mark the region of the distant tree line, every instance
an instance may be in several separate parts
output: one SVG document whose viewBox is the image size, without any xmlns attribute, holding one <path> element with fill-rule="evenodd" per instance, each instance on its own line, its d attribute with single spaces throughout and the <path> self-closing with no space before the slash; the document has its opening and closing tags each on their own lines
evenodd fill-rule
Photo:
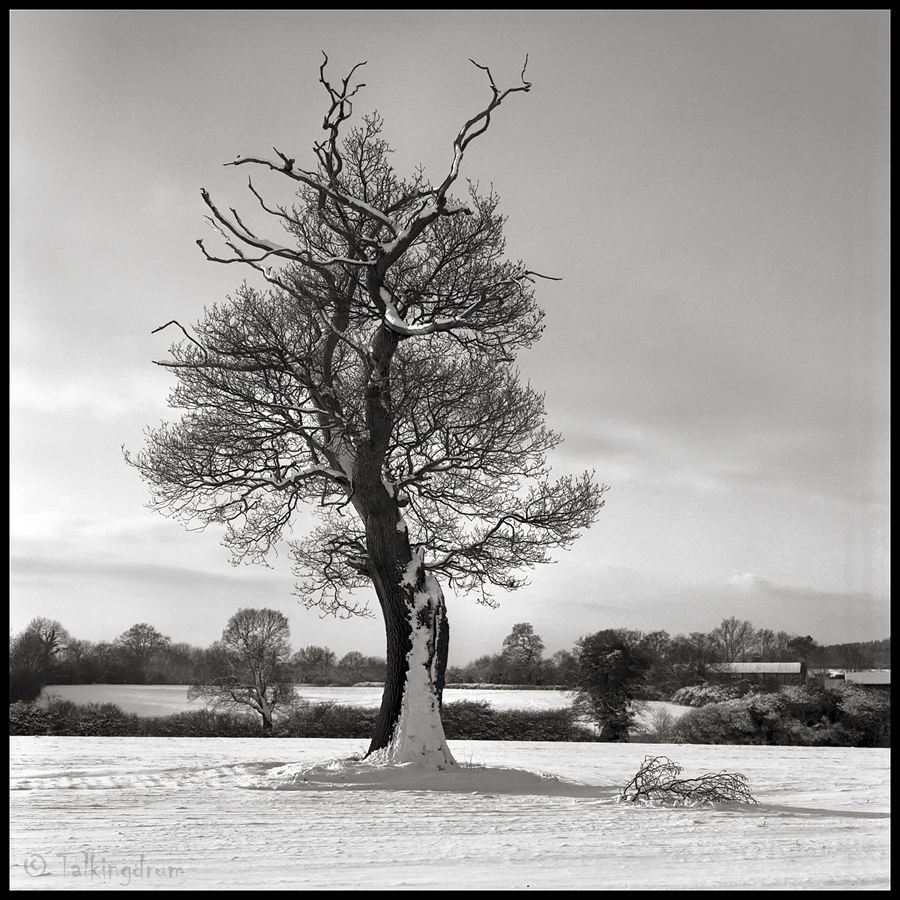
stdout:
<svg viewBox="0 0 900 900">
<path fill-rule="evenodd" d="M 147 623 L 137 623 L 112 641 L 94 642 L 73 637 L 58 621 L 37 617 L 20 633 L 10 637 L 10 702 L 36 700 L 43 686 L 53 684 L 206 684 L 222 678 L 227 656 L 223 654 L 223 641 L 218 641 L 206 648 L 174 642 Z M 386 659 L 351 651 L 339 659 L 329 648 L 311 645 L 291 654 L 279 676 L 289 682 L 322 685 L 350 685 L 363 681 L 382 682 L 385 676 Z"/>
<path fill-rule="evenodd" d="M 35 699 L 45 684 L 209 684 L 222 677 L 221 641 L 205 648 L 171 640 L 147 623 L 137 623 L 113 640 L 96 642 L 76 638 L 57 621 L 38 616 L 22 632 L 10 637 L 10 702 Z M 805 661 L 810 668 L 890 668 L 890 639 L 819 646 L 812 637 L 754 628 L 750 622 L 730 617 L 710 632 L 670 635 L 667 631 L 609 630 L 644 667 L 634 695 L 640 699 L 669 699 L 679 689 L 714 680 L 714 666 L 721 662 L 748 661 Z M 544 657 L 545 644 L 530 623 L 518 623 L 504 640 L 498 653 L 480 656 L 464 666 L 448 666 L 446 684 L 468 683 L 578 687 L 582 679 L 581 643 Z M 285 661 L 281 677 L 288 682 L 320 685 L 345 685 L 384 681 L 386 659 L 351 650 L 340 658 L 328 647 L 310 645 L 293 652 Z"/>
<path fill-rule="evenodd" d="M 729 617 L 710 632 L 694 632 L 672 636 L 666 630 L 646 632 L 628 629 L 607 629 L 635 654 L 646 660 L 647 666 L 641 689 L 644 699 L 667 699 L 679 689 L 714 679 L 716 664 L 730 662 L 804 662 L 812 669 L 835 668 L 853 670 L 872 668 L 890 668 L 890 639 L 820 646 L 812 637 L 756 628 L 748 621 Z M 572 650 L 559 650 L 546 659 L 543 655 L 544 642 L 528 622 L 514 625 L 499 653 L 481 656 L 464 666 L 449 666 L 446 675 L 447 683 L 476 683 L 577 686 L 581 677 L 580 656 L 583 650 L 580 640 Z"/>
</svg>

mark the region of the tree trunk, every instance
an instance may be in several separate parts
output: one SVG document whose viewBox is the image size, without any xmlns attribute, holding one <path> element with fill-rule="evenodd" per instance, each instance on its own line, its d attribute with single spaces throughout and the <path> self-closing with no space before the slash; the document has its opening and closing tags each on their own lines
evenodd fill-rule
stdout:
<svg viewBox="0 0 900 900">
<path fill-rule="evenodd" d="M 413 552 L 394 486 L 383 479 L 384 465 L 393 427 L 390 385 L 390 362 L 398 343 L 397 335 L 382 327 L 371 344 L 372 367 L 366 386 L 366 420 L 369 439 L 359 444 L 353 466 L 353 504 L 365 525 L 368 573 L 373 582 L 385 620 L 387 669 L 383 698 L 367 757 L 375 762 L 410 763 L 441 769 L 456 765 L 445 740 L 440 714 L 440 696 L 446 664 L 447 627 L 445 602 L 438 581 L 425 571 L 423 551 Z M 380 295 L 374 281 L 369 293 Z"/>
<path fill-rule="evenodd" d="M 435 684 L 439 707 L 442 710 L 443 693 L 445 682 L 448 657 L 450 632 L 449 621 L 446 611 L 446 605 L 443 604 L 443 613 L 438 624 L 437 643 L 436 677 Z"/>
<path fill-rule="evenodd" d="M 387 567 L 387 571 L 374 570 L 373 578 L 385 621 L 387 648 L 387 670 L 383 697 L 367 757 L 377 762 L 412 763 L 442 769 L 456 765 L 446 743 L 440 716 L 441 697 L 449 632 L 443 595 L 437 580 L 425 572 L 420 554 L 411 554 L 411 559 L 405 570 L 397 574 L 398 565 Z"/>
<path fill-rule="evenodd" d="M 257 706 L 262 718 L 262 733 L 264 734 L 273 729 L 272 710 L 266 695 L 266 688 L 257 682 L 254 689 L 257 700 Z"/>
</svg>

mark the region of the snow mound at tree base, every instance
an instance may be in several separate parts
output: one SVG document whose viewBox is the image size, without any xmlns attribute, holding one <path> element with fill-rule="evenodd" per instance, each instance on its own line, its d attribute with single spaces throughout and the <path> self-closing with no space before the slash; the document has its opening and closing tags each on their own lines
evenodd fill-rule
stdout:
<svg viewBox="0 0 900 900">
<path fill-rule="evenodd" d="M 113 790 L 202 788 L 212 790 L 240 789 L 286 791 L 394 791 L 447 792 L 478 795 L 531 795 L 581 797 L 613 802 L 619 792 L 614 788 L 583 784 L 548 774 L 512 768 L 463 765 L 455 765 L 442 769 L 411 763 L 390 763 L 353 759 L 339 759 L 321 763 L 253 762 L 210 767 L 176 767 L 149 771 L 140 765 L 107 770 L 52 772 L 31 771 L 11 779 L 10 788 L 15 791 L 46 790 Z"/>
<path fill-rule="evenodd" d="M 11 790 L 109 790 L 202 787 L 215 790 L 239 788 L 257 790 L 296 791 L 394 791 L 447 792 L 478 795 L 529 795 L 583 797 L 613 802 L 619 793 L 615 788 L 583 784 L 548 774 L 512 768 L 465 765 L 456 765 L 442 769 L 411 763 L 390 763 L 353 759 L 340 759 L 317 764 L 258 762 L 197 768 L 185 767 L 157 770 L 70 771 L 65 773 L 30 772 L 11 780 Z"/>
<path fill-rule="evenodd" d="M 504 794 L 585 797 L 613 801 L 619 792 L 615 788 L 578 783 L 549 774 L 512 768 L 471 765 L 457 765 L 441 769 L 409 763 L 383 763 L 364 760 L 346 759 L 311 765 L 291 764 L 267 769 L 252 780 L 243 779 L 243 787 L 265 790 L 364 790 L 448 792 L 485 795 Z"/>
</svg>

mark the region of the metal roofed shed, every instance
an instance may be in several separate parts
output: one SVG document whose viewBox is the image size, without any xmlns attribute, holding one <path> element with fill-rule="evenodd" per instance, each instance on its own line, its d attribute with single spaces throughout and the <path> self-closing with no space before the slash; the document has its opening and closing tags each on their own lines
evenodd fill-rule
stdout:
<svg viewBox="0 0 900 900">
<path fill-rule="evenodd" d="M 807 668 L 805 663 L 801 662 L 733 662 L 716 664 L 711 670 L 719 676 L 729 676 L 755 682 L 770 682 L 785 684 L 790 683 L 801 684 L 805 683 L 807 676 Z"/>
<path fill-rule="evenodd" d="M 724 674 L 802 674 L 805 669 L 804 663 L 800 662 L 733 662 L 731 663 L 720 663 L 715 666 L 716 670 Z"/>
<path fill-rule="evenodd" d="M 845 673 L 845 683 L 865 685 L 873 685 L 890 686 L 891 682 L 891 674 L 890 670 L 879 670 L 875 671 L 850 671 Z"/>
<path fill-rule="evenodd" d="M 866 688 L 878 689 L 890 692 L 891 686 L 890 676 L 892 672 L 888 669 L 855 671 L 836 669 L 828 669 L 823 674 L 823 683 L 826 688 L 838 688 L 849 685 L 853 685 Z"/>
</svg>

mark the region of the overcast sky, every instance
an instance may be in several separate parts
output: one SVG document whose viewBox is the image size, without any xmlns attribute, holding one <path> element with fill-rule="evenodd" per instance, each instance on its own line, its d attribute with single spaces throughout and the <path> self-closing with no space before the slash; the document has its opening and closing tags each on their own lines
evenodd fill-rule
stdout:
<svg viewBox="0 0 900 900">
<path fill-rule="evenodd" d="M 366 59 L 356 112 L 380 111 L 401 174 L 421 165 L 439 183 L 449 167 L 453 136 L 491 97 L 485 77 L 468 59 L 490 66 L 499 87 L 516 84 L 527 52 L 531 93 L 511 95 L 466 156 L 463 175 L 496 188 L 507 220 L 508 255 L 563 281 L 538 283 L 538 298 L 547 315 L 543 342 L 520 358 L 522 373 L 545 393 L 550 424 L 567 438 L 552 460 L 560 473 L 591 469 L 611 488 L 596 526 L 494 611 L 448 591 L 453 665 L 498 649 L 515 622 L 531 622 L 551 653 L 602 627 L 707 631 L 732 614 L 761 627 L 811 634 L 822 643 L 888 637 L 889 12 L 880 11 L 738 12 L 497 11 L 11 11 L 11 628 L 19 631 L 36 614 L 58 619 L 78 637 L 110 640 L 137 622 L 149 622 L 174 640 L 207 646 L 240 606 L 275 607 L 289 616 L 294 644 L 384 654 L 381 621 L 322 619 L 298 606 L 285 554 L 268 569 L 230 566 L 218 532 L 192 533 L 146 509 L 147 488 L 123 461 L 120 447 L 140 449 L 143 427 L 174 416 L 165 403 L 172 375 L 150 363 L 165 356 L 171 337 L 149 332 L 172 318 L 191 323 L 249 274 L 205 261 L 194 241 L 208 236 L 200 187 L 221 206 L 253 207 L 243 171 L 222 166 L 237 155 L 270 154 L 272 145 L 310 166 L 327 98 L 317 79 L 323 49 L 335 77 Z"/>
</svg>

